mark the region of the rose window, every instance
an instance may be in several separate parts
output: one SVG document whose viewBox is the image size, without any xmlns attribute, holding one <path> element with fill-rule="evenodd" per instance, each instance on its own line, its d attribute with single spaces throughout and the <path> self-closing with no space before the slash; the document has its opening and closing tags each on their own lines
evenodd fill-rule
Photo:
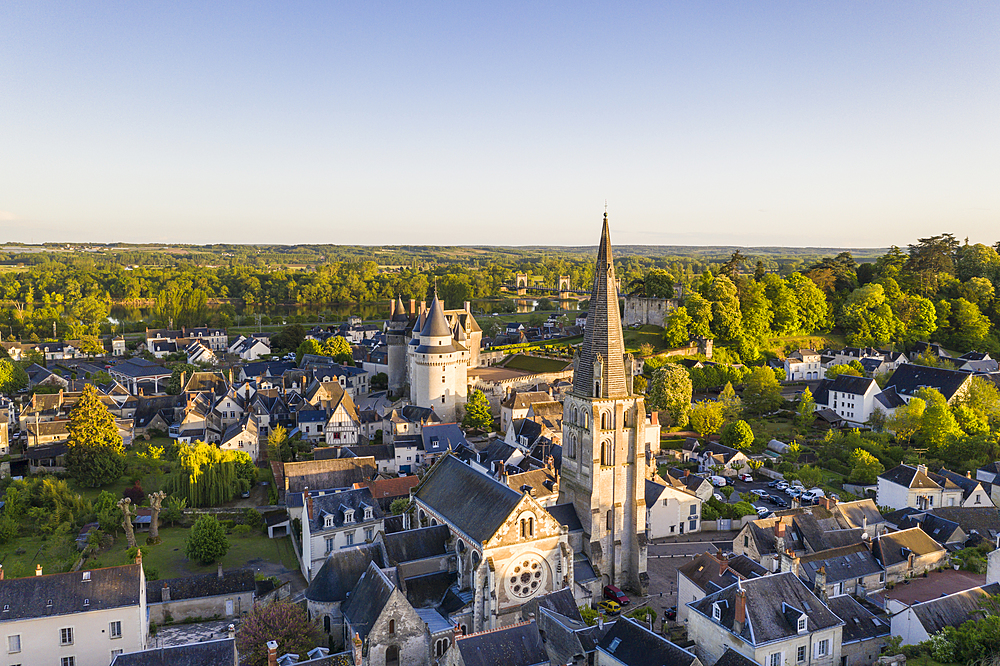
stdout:
<svg viewBox="0 0 1000 666">
<path fill-rule="evenodd" d="M 536 556 L 530 555 L 524 557 L 508 566 L 505 583 L 508 592 L 511 596 L 524 599 L 533 596 L 543 588 L 547 575 L 547 566 L 545 562 Z"/>
</svg>

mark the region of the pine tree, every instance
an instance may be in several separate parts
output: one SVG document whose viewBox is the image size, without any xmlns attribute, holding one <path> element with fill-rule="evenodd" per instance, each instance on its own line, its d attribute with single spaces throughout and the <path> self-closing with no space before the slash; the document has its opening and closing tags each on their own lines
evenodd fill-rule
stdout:
<svg viewBox="0 0 1000 666">
<path fill-rule="evenodd" d="M 125 471 L 124 444 L 114 419 L 107 407 L 100 399 L 94 386 L 88 384 L 73 409 L 67 427 L 69 437 L 66 461 L 68 472 L 86 487 L 96 487 L 116 482 Z"/>
<path fill-rule="evenodd" d="M 487 431 L 491 431 L 493 420 L 490 410 L 490 406 L 487 398 L 481 390 L 473 390 L 470 394 L 465 409 L 465 415 L 462 421 L 462 427 Z"/>
</svg>

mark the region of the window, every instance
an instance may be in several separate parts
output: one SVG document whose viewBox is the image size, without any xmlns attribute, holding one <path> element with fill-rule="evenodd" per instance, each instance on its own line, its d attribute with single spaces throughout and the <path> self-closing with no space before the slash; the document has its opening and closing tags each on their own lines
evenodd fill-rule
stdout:
<svg viewBox="0 0 1000 666">
<path fill-rule="evenodd" d="M 803 614 L 798 620 L 797 627 L 797 632 L 801 633 L 807 630 L 807 619 Z"/>
<path fill-rule="evenodd" d="M 713 608 L 712 613 L 713 620 L 720 621 L 721 619 L 721 609 L 718 603 L 713 604 Z"/>
<path fill-rule="evenodd" d="M 69 645 L 73 644 L 73 628 L 61 628 L 60 631 L 60 645 Z"/>
<path fill-rule="evenodd" d="M 366 528 L 365 531 L 365 535 L 366 541 L 371 541 L 373 538 L 373 528 Z"/>
<path fill-rule="evenodd" d="M 608 510 L 606 514 L 607 530 L 612 530 L 614 522 L 613 510 Z"/>
<path fill-rule="evenodd" d="M 21 645 L 20 634 L 16 635 L 12 635 L 8 636 L 8 653 L 17 653 L 21 651 Z"/>
<path fill-rule="evenodd" d="M 331 553 L 334 548 L 335 541 L 334 537 L 327 537 L 325 540 L 325 548 L 327 554 Z"/>
<path fill-rule="evenodd" d="M 110 623 L 110 636 L 112 639 L 121 638 L 122 634 L 121 621 L 114 621 Z"/>
<path fill-rule="evenodd" d="M 114 662 L 114 658 L 118 655 L 123 653 L 123 649 L 115 649 L 111 651 L 112 662 L 113 660 Z"/>
<path fill-rule="evenodd" d="M 975 504 L 981 504 L 980 494 L 978 492 L 975 496 Z"/>
<path fill-rule="evenodd" d="M 69 656 L 67 657 L 62 657 L 60 662 L 60 666 L 75 666 L 75 656 Z"/>
<path fill-rule="evenodd" d="M 799 646 L 797 649 L 797 662 L 804 662 L 806 658 L 806 646 Z"/>
<path fill-rule="evenodd" d="M 743 540 L 743 545 L 744 547 L 748 547 L 749 543 L 749 540 L 748 535 L 744 535 Z"/>
<path fill-rule="evenodd" d="M 827 656 L 829 649 L 829 639 L 825 639 L 816 643 L 816 657 L 822 657 Z"/>
<path fill-rule="evenodd" d="M 354 543 L 354 534 L 351 532 L 347 533 L 346 534 L 346 542 L 348 546 L 353 545 Z"/>
<path fill-rule="evenodd" d="M 689 516 L 693 516 L 697 515 L 697 505 L 693 504 L 689 506 Z"/>
<path fill-rule="evenodd" d="M 394 634 L 395 632 L 395 621 L 394 619 L 390 619 L 388 625 L 388 633 L 390 634 Z"/>
<path fill-rule="evenodd" d="M 768 666 L 782 666 L 783 662 L 783 652 L 777 652 L 770 655 L 768 661 Z"/>
</svg>

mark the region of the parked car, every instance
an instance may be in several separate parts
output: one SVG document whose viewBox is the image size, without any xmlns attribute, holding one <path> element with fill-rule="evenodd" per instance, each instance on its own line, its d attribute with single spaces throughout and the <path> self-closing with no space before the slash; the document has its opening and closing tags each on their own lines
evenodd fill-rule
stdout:
<svg viewBox="0 0 1000 666">
<path fill-rule="evenodd" d="M 713 497 L 720 502 L 725 503 L 727 502 L 726 498 L 720 493 L 716 492 L 717 493 L 713 493 Z"/>
<path fill-rule="evenodd" d="M 743 473 L 738 475 L 739 480 L 748 483 L 752 483 L 753 479 L 752 475 L 747 473 Z"/>
<path fill-rule="evenodd" d="M 754 495 L 762 499 L 768 497 L 768 493 L 763 490 L 759 489 L 754 489 L 750 490 L 750 495 Z"/>
<path fill-rule="evenodd" d="M 788 496 L 794 499 L 795 498 L 800 498 L 803 493 L 802 489 L 797 487 L 790 487 L 785 491 Z"/>
<path fill-rule="evenodd" d="M 665 610 L 665 618 L 669 621 L 676 621 L 677 611 L 676 607 L 671 607 Z"/>
<path fill-rule="evenodd" d="M 779 480 L 773 480 L 767 484 L 767 487 L 772 488 L 776 488 L 783 482 Z"/>
<path fill-rule="evenodd" d="M 728 483 L 725 477 L 716 475 L 711 475 L 709 479 L 713 486 L 720 487 L 728 485 Z"/>
<path fill-rule="evenodd" d="M 775 485 L 776 489 L 783 491 L 787 489 L 790 485 L 787 481 L 781 480 Z"/>
<path fill-rule="evenodd" d="M 766 500 L 777 507 L 787 507 L 789 503 L 779 496 L 775 495 L 771 495 Z"/>
<path fill-rule="evenodd" d="M 756 511 L 759 518 L 764 518 L 773 512 L 771 510 L 765 507 L 756 507 Z"/>
<path fill-rule="evenodd" d="M 621 611 L 621 606 L 617 602 L 610 600 L 603 600 L 598 605 L 598 610 L 602 611 L 610 615 L 618 615 Z"/>
<path fill-rule="evenodd" d="M 608 585 L 603 587 L 603 593 L 605 598 L 614 601 L 622 606 L 630 604 L 629 598 L 617 587 L 612 585 Z"/>
</svg>

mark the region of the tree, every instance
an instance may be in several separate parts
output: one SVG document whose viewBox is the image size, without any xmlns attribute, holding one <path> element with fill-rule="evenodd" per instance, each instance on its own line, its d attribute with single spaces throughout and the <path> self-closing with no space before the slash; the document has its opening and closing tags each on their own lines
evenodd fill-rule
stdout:
<svg viewBox="0 0 1000 666">
<path fill-rule="evenodd" d="M 318 627 L 314 622 L 310 622 L 305 611 L 301 605 L 282 600 L 276 600 L 266 604 L 254 604 L 243 621 L 237 633 L 237 648 L 242 660 L 251 666 L 264 666 L 268 663 L 267 646 L 268 641 L 275 641 L 278 645 L 278 654 L 296 654 L 301 656 L 314 647 L 318 640 Z"/>
<path fill-rule="evenodd" d="M 186 497 L 191 506 L 213 506 L 232 499 L 237 494 L 248 491 L 256 479 L 256 469 L 250 456 L 243 451 L 221 450 L 214 445 L 201 442 L 178 446 L 177 470 L 169 479 L 169 489 L 171 493 Z"/>
<path fill-rule="evenodd" d="M 879 407 L 875 407 L 866 422 L 866 423 L 874 432 L 883 432 L 888 422 L 888 414 Z"/>
<path fill-rule="evenodd" d="M 725 418 L 728 420 L 733 419 L 742 411 L 742 401 L 736 393 L 731 381 L 727 381 L 719 396 L 719 401 L 723 406 Z"/>
<path fill-rule="evenodd" d="M 478 389 L 472 391 L 469 395 L 465 410 L 465 414 L 462 420 L 463 427 L 471 429 L 476 429 L 486 431 L 492 431 L 493 420 L 490 410 L 489 402 L 484 392 Z"/>
<path fill-rule="evenodd" d="M 94 386 L 87 384 L 72 411 L 67 428 L 69 435 L 66 463 L 68 472 L 84 486 L 95 487 L 115 482 L 125 472 L 124 444 L 114 418 L 100 399 Z"/>
<path fill-rule="evenodd" d="M 323 345 L 323 350 L 326 355 L 332 357 L 336 363 L 347 364 L 353 362 L 353 357 L 350 344 L 343 336 L 331 336 Z"/>
<path fill-rule="evenodd" d="M 633 378 L 633 389 L 636 394 L 645 394 L 648 387 L 648 382 L 646 378 L 642 375 L 638 375 Z"/>
<path fill-rule="evenodd" d="M 149 503 L 152 510 L 151 515 L 150 532 L 146 543 L 156 544 L 160 542 L 159 533 L 159 518 L 162 507 L 162 503 L 166 496 L 163 490 L 148 494 Z"/>
<path fill-rule="evenodd" d="M 746 461 L 746 465 L 752 472 L 756 472 L 760 469 L 765 465 L 764 461 L 756 459 L 749 459 Z"/>
<path fill-rule="evenodd" d="M 398 498 L 391 503 L 390 507 L 390 511 L 392 515 L 400 515 L 404 513 L 410 501 L 408 498 Z"/>
<path fill-rule="evenodd" d="M 128 547 L 133 548 L 137 546 L 132 524 L 133 514 L 131 510 L 131 501 L 128 497 L 120 499 L 117 504 L 122 514 L 122 525 L 126 535 Z"/>
<path fill-rule="evenodd" d="M 170 395 L 178 395 L 184 388 L 185 384 L 191 377 L 193 373 L 199 371 L 198 366 L 186 363 L 179 363 L 173 367 L 172 373 L 167 385 L 166 392 Z"/>
<path fill-rule="evenodd" d="M 171 496 L 167 500 L 167 507 L 163 513 L 164 519 L 170 522 L 172 527 L 179 521 L 183 519 L 183 511 L 187 505 L 187 498 Z"/>
<path fill-rule="evenodd" d="M 137 507 L 141 505 L 144 498 L 145 494 L 140 484 L 138 479 L 136 479 L 133 485 L 123 491 L 123 496 L 129 499 Z"/>
<path fill-rule="evenodd" d="M 204 564 L 211 564 L 225 555 L 229 548 L 229 543 L 222 525 L 213 515 L 202 515 L 191 528 L 185 548 L 185 553 L 190 560 L 196 560 Z"/>
<path fill-rule="evenodd" d="M 736 286 L 730 278 L 724 275 L 714 277 L 707 296 L 712 302 L 712 320 L 713 332 L 720 338 L 727 340 L 734 340 L 741 336 L 742 330 L 742 318 Z"/>
<path fill-rule="evenodd" d="M 990 328 L 990 320 L 981 313 L 979 307 L 963 298 L 959 298 L 952 302 L 951 325 L 952 333 L 950 337 L 951 344 L 955 347 L 966 349 L 975 349 L 981 345 L 989 332 Z"/>
<path fill-rule="evenodd" d="M 9 358 L 0 359 L 0 393 L 11 395 L 27 387 L 29 383 L 29 379 L 24 369 L 18 364 L 14 362 Z"/>
<path fill-rule="evenodd" d="M 993 428 L 1000 426 L 1000 392 L 995 384 L 981 376 L 974 376 L 968 381 L 966 390 L 959 397 L 956 401 L 957 405 L 966 406 L 980 418 L 984 420 Z"/>
<path fill-rule="evenodd" d="M 295 352 L 304 340 L 306 331 L 301 324 L 296 323 L 284 327 L 277 335 L 271 337 L 272 351 L 276 353 L 285 352 Z"/>
<path fill-rule="evenodd" d="M 712 317 L 712 306 L 710 302 L 697 293 L 692 293 L 686 297 L 684 305 L 686 312 L 690 317 L 689 330 L 690 335 L 699 337 L 708 338 L 712 337 L 711 329 Z"/>
<path fill-rule="evenodd" d="M 718 432 L 724 423 L 725 418 L 723 405 L 717 402 L 709 400 L 702 400 L 693 405 L 689 416 L 689 420 L 692 427 L 699 433 L 706 436 Z"/>
<path fill-rule="evenodd" d="M 675 364 L 669 363 L 654 372 L 652 380 L 649 385 L 646 402 L 649 409 L 662 411 L 667 417 L 665 425 L 679 427 L 684 427 L 688 422 L 688 415 L 690 411 L 693 390 L 690 376 L 684 367 Z"/>
<path fill-rule="evenodd" d="M 796 472 L 798 478 L 803 484 L 807 488 L 818 486 L 823 481 L 823 474 L 820 469 L 809 465 L 805 465 Z"/>
<path fill-rule="evenodd" d="M 764 414 L 772 411 L 780 407 L 783 401 L 780 385 L 774 373 L 769 367 L 762 366 L 754 369 L 747 379 L 742 396 L 744 408 L 749 412 L 755 414 Z"/>
<path fill-rule="evenodd" d="M 863 485 L 870 485 L 876 483 L 878 475 L 884 471 L 884 467 L 875 456 L 863 449 L 857 448 L 852 453 L 850 457 L 852 468 L 849 478 L 850 482 Z"/>
<path fill-rule="evenodd" d="M 681 306 L 672 311 L 668 317 L 663 335 L 664 342 L 670 348 L 676 348 L 681 347 L 687 343 L 691 337 L 690 330 L 692 319 L 689 315 L 685 307 Z"/>
<path fill-rule="evenodd" d="M 724 429 L 720 440 L 722 444 L 738 450 L 743 450 L 749 448 L 754 443 L 754 435 L 751 428 L 747 422 L 743 420 L 738 420 L 727 425 Z"/>
<path fill-rule="evenodd" d="M 854 290 L 847 298 L 842 308 L 839 322 L 847 332 L 847 339 L 850 344 L 860 346 L 889 344 L 902 329 L 902 325 L 886 298 L 884 287 L 880 284 L 872 283 Z"/>
<path fill-rule="evenodd" d="M 907 404 L 897 407 L 894 414 L 887 421 L 887 429 L 895 433 L 897 439 L 901 439 L 908 443 L 913 435 L 917 433 L 920 429 L 924 412 L 926 408 L 926 402 L 918 397 L 913 397 Z"/>
<path fill-rule="evenodd" d="M 860 364 L 858 361 L 851 361 L 851 364 L 840 364 L 834 365 L 828 368 L 825 374 L 825 378 L 832 380 L 841 375 L 846 375 L 860 377 L 864 377 L 864 372 L 863 368 L 859 368 Z"/>
<path fill-rule="evenodd" d="M 783 461 L 793 464 L 796 462 L 801 454 L 801 446 L 797 441 L 793 441 L 788 446 L 786 450 L 782 455 Z"/>
<path fill-rule="evenodd" d="M 943 395 L 935 389 L 926 387 L 918 390 L 916 396 L 924 400 L 926 405 L 921 421 L 920 430 L 921 438 L 933 452 L 947 445 L 953 438 L 960 436 L 961 431 Z"/>
<path fill-rule="evenodd" d="M 317 340 L 309 338 L 303 341 L 296 350 L 297 357 L 296 364 L 301 364 L 303 357 L 308 354 L 313 355 L 324 355 L 323 347 Z"/>
<path fill-rule="evenodd" d="M 807 386 L 803 391 L 800 398 L 795 419 L 797 423 L 800 427 L 806 427 L 812 424 L 815 418 L 814 413 L 816 407 L 816 403 L 812 393 Z"/>
</svg>

